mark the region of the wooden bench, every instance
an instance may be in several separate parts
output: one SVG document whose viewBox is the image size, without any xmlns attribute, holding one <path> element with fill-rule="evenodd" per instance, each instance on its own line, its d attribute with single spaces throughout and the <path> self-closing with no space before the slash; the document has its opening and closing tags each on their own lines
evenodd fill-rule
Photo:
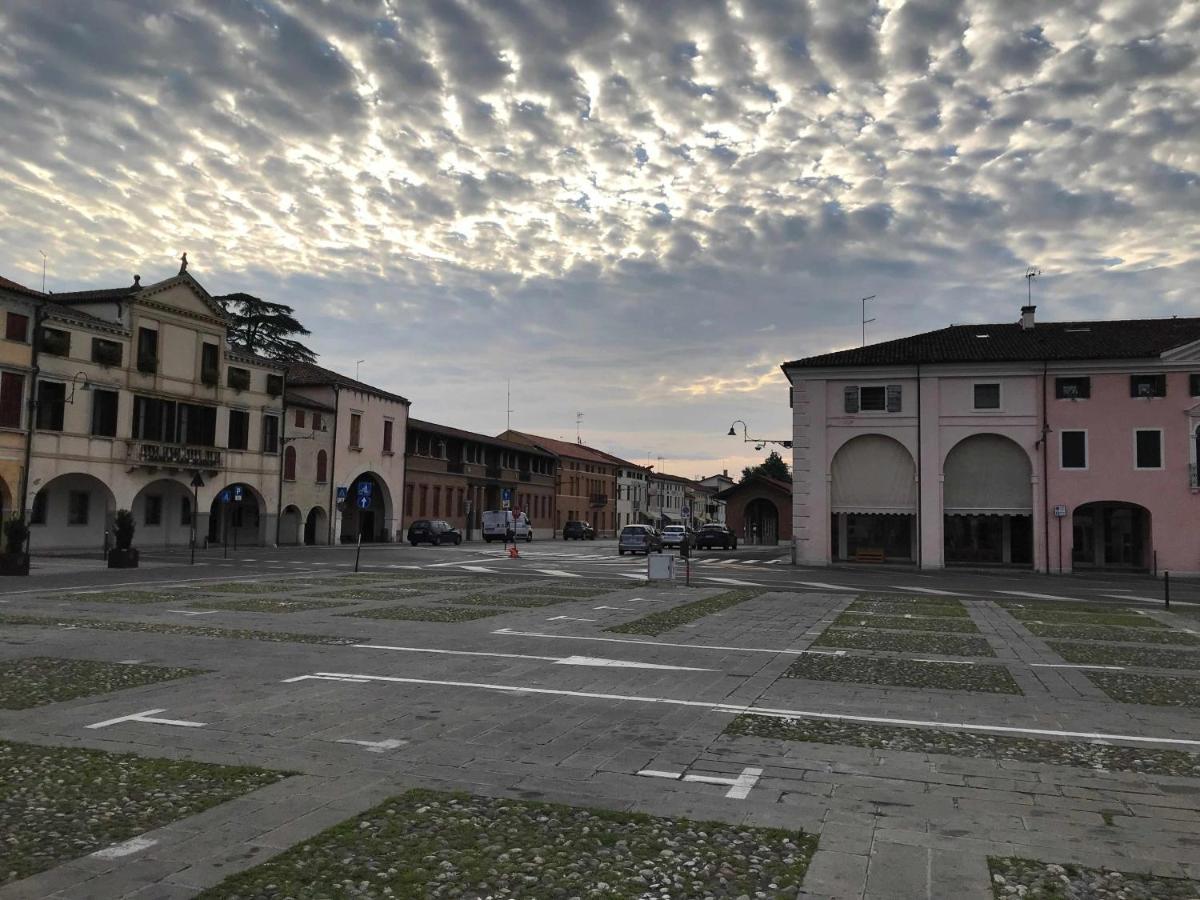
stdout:
<svg viewBox="0 0 1200 900">
<path fill-rule="evenodd" d="M 885 562 L 885 552 L 881 549 L 857 549 L 854 557 L 856 562 L 882 563 Z"/>
</svg>

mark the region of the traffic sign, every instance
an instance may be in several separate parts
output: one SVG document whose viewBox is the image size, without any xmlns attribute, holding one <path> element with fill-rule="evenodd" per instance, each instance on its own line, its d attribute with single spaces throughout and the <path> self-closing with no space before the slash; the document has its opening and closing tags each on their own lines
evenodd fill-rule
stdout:
<svg viewBox="0 0 1200 900">
<path fill-rule="evenodd" d="M 1068 511 L 1066 505 L 1058 505 L 1054 507 L 1054 517 L 1061 518 L 1066 517 Z"/>
<path fill-rule="evenodd" d="M 227 489 L 221 492 L 219 496 L 220 502 L 224 504 L 229 503 L 231 498 L 230 491 Z"/>
<path fill-rule="evenodd" d="M 683 506 L 681 509 L 681 514 L 683 518 L 690 518 L 691 513 L 690 512 L 690 508 L 687 506 Z"/>
<path fill-rule="evenodd" d="M 510 503 L 512 498 L 512 490 L 508 488 L 503 488 L 501 492 L 501 497 L 502 501 L 506 504 Z"/>
<path fill-rule="evenodd" d="M 240 485 L 236 485 L 233 489 L 233 498 L 235 502 L 241 502 L 243 499 L 243 489 Z"/>
<path fill-rule="evenodd" d="M 357 498 L 357 506 L 361 509 L 365 510 L 369 508 L 371 503 L 371 499 L 370 496 L 364 495 L 359 495 Z"/>
<path fill-rule="evenodd" d="M 357 486 L 357 495 L 361 497 L 365 496 L 369 498 L 372 494 L 373 483 L 370 481 L 360 481 Z"/>
<path fill-rule="evenodd" d="M 340 486 L 336 488 L 336 499 L 339 501 L 343 501 L 346 499 L 348 492 L 348 488 L 344 486 Z"/>
</svg>

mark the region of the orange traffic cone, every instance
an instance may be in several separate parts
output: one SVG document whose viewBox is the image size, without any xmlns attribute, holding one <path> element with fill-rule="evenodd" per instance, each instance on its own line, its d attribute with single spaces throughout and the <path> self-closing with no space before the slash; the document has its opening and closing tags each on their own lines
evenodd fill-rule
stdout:
<svg viewBox="0 0 1200 900">
<path fill-rule="evenodd" d="M 517 545 L 514 543 L 509 549 L 508 554 L 509 558 L 519 558 L 519 553 Z"/>
</svg>

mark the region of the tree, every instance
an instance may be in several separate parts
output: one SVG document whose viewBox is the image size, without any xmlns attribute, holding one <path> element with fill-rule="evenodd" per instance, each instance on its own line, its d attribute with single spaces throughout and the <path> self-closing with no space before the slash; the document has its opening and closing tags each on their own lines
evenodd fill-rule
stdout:
<svg viewBox="0 0 1200 900">
<path fill-rule="evenodd" d="M 755 476 L 761 475 L 781 481 L 790 482 L 791 476 L 787 465 L 779 454 L 775 451 L 771 451 L 762 464 L 752 467 L 747 466 L 743 469 L 741 481 L 743 483 Z"/>
<path fill-rule="evenodd" d="M 316 363 L 317 354 L 293 336 L 305 336 L 311 333 L 294 316 L 294 309 L 288 305 L 267 301 L 249 294 L 239 292 L 214 298 L 225 308 L 230 321 L 228 340 L 233 347 L 245 351 L 259 354 L 268 358 L 282 361 Z"/>
</svg>

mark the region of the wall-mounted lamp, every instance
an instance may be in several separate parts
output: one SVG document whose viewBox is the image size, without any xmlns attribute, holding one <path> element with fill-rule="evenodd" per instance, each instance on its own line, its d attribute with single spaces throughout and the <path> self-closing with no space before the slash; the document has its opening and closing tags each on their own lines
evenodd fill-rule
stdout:
<svg viewBox="0 0 1200 900">
<path fill-rule="evenodd" d="M 85 372 L 80 371 L 73 376 L 71 382 L 71 390 L 70 394 L 64 402 L 73 404 L 77 387 L 85 391 L 91 391 L 93 387 Z M 78 383 L 81 376 L 83 379 L 82 384 Z"/>
<path fill-rule="evenodd" d="M 749 438 L 748 433 L 748 427 L 743 420 L 735 420 L 730 426 L 727 436 L 731 436 L 736 437 L 737 433 L 735 426 L 740 424 L 742 428 L 744 443 L 751 443 L 755 444 L 755 449 L 761 451 L 767 443 L 777 444 L 785 448 L 791 448 L 794 443 L 790 440 L 756 438 Z"/>
</svg>

